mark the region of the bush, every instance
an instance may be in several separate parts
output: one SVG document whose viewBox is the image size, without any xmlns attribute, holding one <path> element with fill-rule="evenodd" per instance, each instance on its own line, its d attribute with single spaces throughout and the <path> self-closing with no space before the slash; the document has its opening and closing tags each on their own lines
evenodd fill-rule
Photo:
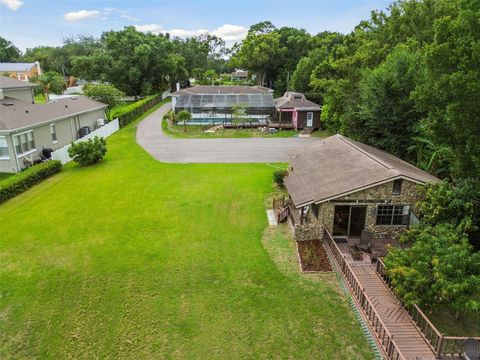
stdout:
<svg viewBox="0 0 480 360">
<path fill-rule="evenodd" d="M 91 165 L 99 161 L 103 158 L 107 151 L 105 138 L 96 136 L 95 135 L 94 139 L 89 139 L 85 141 L 80 141 L 76 143 L 72 143 L 68 150 L 68 154 L 74 161 L 83 166 Z"/>
<path fill-rule="evenodd" d="M 284 179 L 287 174 L 287 171 L 285 170 L 276 170 L 273 174 L 273 178 L 275 182 L 278 186 L 283 187 L 284 185 Z"/>
<path fill-rule="evenodd" d="M 9 199 L 25 191 L 31 187 L 52 175 L 61 171 L 62 165 L 59 161 L 49 161 L 31 167 L 23 171 L 0 182 L 0 204 L 5 202 Z"/>
</svg>

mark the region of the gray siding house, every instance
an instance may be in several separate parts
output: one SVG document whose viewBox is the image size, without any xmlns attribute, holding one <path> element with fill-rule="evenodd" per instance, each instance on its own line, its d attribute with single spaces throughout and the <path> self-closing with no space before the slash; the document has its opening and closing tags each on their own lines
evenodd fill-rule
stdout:
<svg viewBox="0 0 480 360">
<path fill-rule="evenodd" d="M 0 77 L 0 172 L 17 172 L 28 166 L 36 159 L 41 156 L 43 149 L 48 148 L 55 150 L 67 145 L 80 137 L 81 129 L 87 127 L 92 131 L 106 119 L 105 114 L 106 105 L 83 96 L 79 96 L 50 102 L 46 104 L 35 104 L 33 93 L 34 84 L 6 77 Z"/>
</svg>

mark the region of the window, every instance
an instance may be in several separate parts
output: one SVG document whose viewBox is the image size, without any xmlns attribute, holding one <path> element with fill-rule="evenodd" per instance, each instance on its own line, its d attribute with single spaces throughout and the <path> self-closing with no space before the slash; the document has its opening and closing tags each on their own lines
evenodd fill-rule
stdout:
<svg viewBox="0 0 480 360">
<path fill-rule="evenodd" d="M 316 219 L 318 219 L 319 211 L 319 206 L 317 204 L 313 203 L 312 202 L 311 207 L 312 213 Z"/>
<path fill-rule="evenodd" d="M 377 210 L 376 225 L 408 225 L 409 223 L 410 205 L 378 205 Z"/>
<path fill-rule="evenodd" d="M 19 155 L 35 150 L 35 143 L 32 130 L 28 132 L 17 135 L 16 134 L 13 138 L 15 147 L 17 155 Z"/>
<path fill-rule="evenodd" d="M 392 195 L 398 196 L 401 195 L 402 191 L 402 183 L 403 183 L 402 179 L 397 179 L 393 181 L 393 186 Z"/>
<path fill-rule="evenodd" d="M 6 160 L 10 159 L 9 154 L 8 145 L 7 140 L 5 136 L 0 136 L 0 159 L 4 159 Z"/>
<path fill-rule="evenodd" d="M 313 119 L 313 112 L 307 112 L 307 121 L 312 121 Z"/>
<path fill-rule="evenodd" d="M 52 143 L 55 144 L 58 142 L 56 131 L 55 124 L 50 124 L 50 130 L 52 139 Z"/>
</svg>

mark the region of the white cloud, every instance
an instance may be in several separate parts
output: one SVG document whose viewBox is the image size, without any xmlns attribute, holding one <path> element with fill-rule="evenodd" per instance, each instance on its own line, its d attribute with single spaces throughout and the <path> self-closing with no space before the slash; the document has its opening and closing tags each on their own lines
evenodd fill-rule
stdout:
<svg viewBox="0 0 480 360">
<path fill-rule="evenodd" d="M 161 25 L 157 24 L 146 24 L 144 25 L 137 25 L 136 28 L 137 30 L 142 32 L 163 33 L 169 33 L 173 37 L 179 37 L 183 38 L 195 36 L 207 33 L 215 35 L 224 39 L 228 43 L 232 43 L 236 41 L 242 40 L 246 35 L 248 31 L 248 28 L 239 25 L 225 24 L 219 27 L 212 30 L 202 29 L 186 30 L 188 29 L 164 29 Z"/>
<path fill-rule="evenodd" d="M 73 12 L 69 12 L 63 15 L 65 21 L 77 21 L 86 19 L 90 18 L 94 18 L 100 15 L 100 11 L 94 10 L 78 10 L 80 11 Z"/>
<path fill-rule="evenodd" d="M 22 5 L 23 7 L 24 2 L 20 0 L 1 0 L 1 2 L 13 11 L 14 11 L 18 10 Z"/>
<path fill-rule="evenodd" d="M 128 20 L 134 21 L 138 21 L 138 18 L 135 17 L 130 15 L 125 14 L 121 14 L 123 15 L 120 15 L 120 17 Z"/>
<path fill-rule="evenodd" d="M 246 37 L 248 30 L 249 29 L 243 26 L 229 24 L 225 24 L 213 30 L 212 33 L 213 34 L 224 39 L 226 42 L 233 41 L 237 41 L 241 40 Z"/>
<path fill-rule="evenodd" d="M 144 25 L 136 25 L 135 27 L 138 31 L 142 32 L 146 32 L 159 33 L 164 31 L 162 28 L 162 26 L 157 24 L 146 24 Z"/>
</svg>

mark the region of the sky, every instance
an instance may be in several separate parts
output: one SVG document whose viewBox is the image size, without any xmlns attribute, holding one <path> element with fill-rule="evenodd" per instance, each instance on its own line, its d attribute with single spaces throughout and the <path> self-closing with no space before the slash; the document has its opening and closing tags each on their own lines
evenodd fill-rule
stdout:
<svg viewBox="0 0 480 360">
<path fill-rule="evenodd" d="M 349 33 L 361 20 L 368 19 L 372 10 L 385 10 L 391 1 L 349 0 L 220 0 L 198 1 L 188 0 L 167 1 L 163 0 L 55 0 L 0 0 L 0 35 L 13 43 L 22 50 L 41 45 L 56 46 L 61 44 L 63 39 L 80 34 L 98 36 L 104 31 L 121 29 L 125 26 L 135 26 L 139 31 L 168 32 L 173 36 L 183 37 L 208 32 L 221 37 L 230 45 L 244 37 L 250 25 L 269 19 L 276 27 L 288 26 L 306 29 L 310 33 L 315 34 L 325 30 Z"/>
</svg>

